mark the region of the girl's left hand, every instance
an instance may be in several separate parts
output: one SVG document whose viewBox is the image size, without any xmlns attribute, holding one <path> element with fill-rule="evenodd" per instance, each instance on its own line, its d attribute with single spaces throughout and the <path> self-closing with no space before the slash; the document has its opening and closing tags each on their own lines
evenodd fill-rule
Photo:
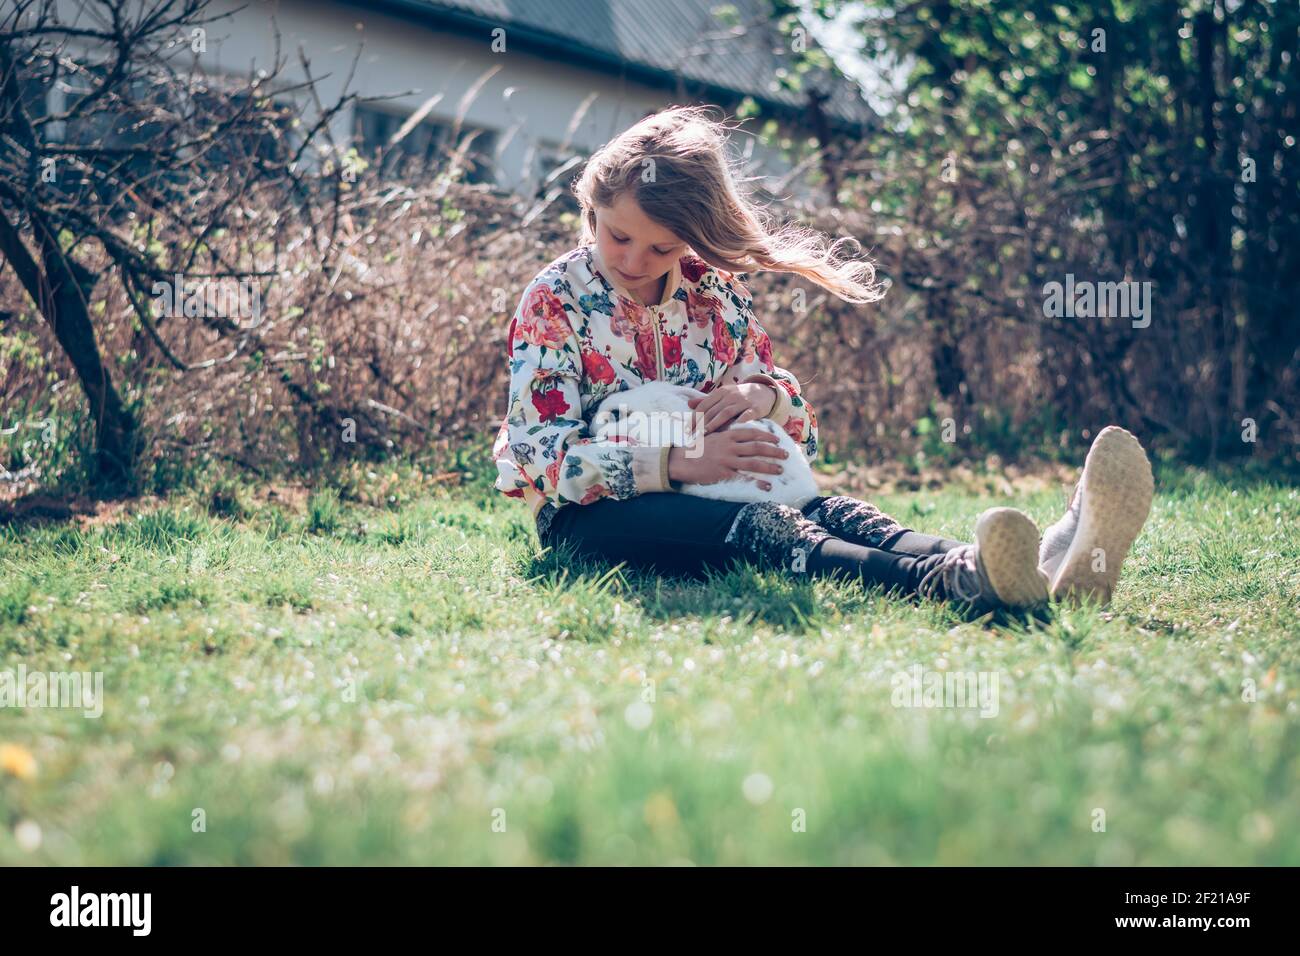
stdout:
<svg viewBox="0 0 1300 956">
<path fill-rule="evenodd" d="M 703 434 L 707 434 L 725 427 L 733 422 L 740 424 L 759 419 L 771 409 L 777 397 L 773 388 L 762 383 L 725 384 L 699 398 L 690 399 L 688 405 L 703 418 Z"/>
</svg>

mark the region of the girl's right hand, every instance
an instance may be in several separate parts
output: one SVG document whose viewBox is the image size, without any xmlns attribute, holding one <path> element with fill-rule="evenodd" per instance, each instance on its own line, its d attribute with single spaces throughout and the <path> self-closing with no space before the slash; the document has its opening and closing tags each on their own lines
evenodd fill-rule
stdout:
<svg viewBox="0 0 1300 956">
<path fill-rule="evenodd" d="M 732 428 L 704 435 L 701 440 L 702 448 L 674 447 L 670 450 L 668 468 L 670 480 L 695 484 L 710 484 L 738 477 L 741 472 L 753 474 L 780 474 L 784 470 L 779 461 L 788 457 L 787 452 L 780 448 L 777 436 L 761 429 L 753 428 Z M 764 490 L 771 490 L 771 482 L 757 478 L 758 485 Z"/>
</svg>

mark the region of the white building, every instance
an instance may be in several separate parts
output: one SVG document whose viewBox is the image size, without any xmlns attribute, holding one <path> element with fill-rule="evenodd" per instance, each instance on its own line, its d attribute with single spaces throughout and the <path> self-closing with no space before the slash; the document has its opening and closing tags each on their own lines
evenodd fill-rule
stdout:
<svg viewBox="0 0 1300 956">
<path fill-rule="evenodd" d="M 840 75 L 818 78 L 816 103 L 807 94 L 778 88 L 778 73 L 790 66 L 789 41 L 765 21 L 766 0 L 730 0 L 731 18 L 712 0 L 374 0 L 365 3 L 318 0 L 214 0 L 211 13 L 231 13 L 206 27 L 205 69 L 240 74 L 272 65 L 278 32 L 285 82 L 302 79 L 299 50 L 306 56 L 326 104 L 347 89 L 368 97 L 393 97 L 356 105 L 332 125 L 336 140 L 351 140 L 365 155 L 385 146 L 414 112 L 423 111 L 422 120 L 388 153 L 393 157 L 430 154 L 462 144 L 471 160 L 470 179 L 528 194 L 536 192 L 550 172 L 574 157 L 583 157 L 644 115 L 672 103 L 709 102 L 733 112 L 748 96 L 789 135 L 857 138 L 876 122 L 857 85 Z M 780 176 L 788 165 L 752 137 L 742 137 L 752 174 Z"/>
</svg>

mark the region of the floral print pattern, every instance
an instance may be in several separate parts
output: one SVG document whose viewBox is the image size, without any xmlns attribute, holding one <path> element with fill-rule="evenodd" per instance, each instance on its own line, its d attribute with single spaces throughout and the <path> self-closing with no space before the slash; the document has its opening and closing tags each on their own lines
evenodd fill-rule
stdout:
<svg viewBox="0 0 1300 956">
<path fill-rule="evenodd" d="M 667 447 L 606 444 L 594 441 L 590 418 L 598 404 L 610 394 L 661 379 L 707 392 L 722 384 L 760 381 L 775 387 L 779 397 L 770 417 L 799 444 L 809 461 L 817 454 L 817 421 L 795 376 L 773 364 L 771 341 L 754 316 L 752 298 L 739 278 L 690 255 L 679 259 L 680 282 L 663 304 L 647 306 L 621 294 L 600 272 L 592 245 L 583 245 L 552 262 L 526 287 L 508 329 L 509 401 L 492 453 L 498 469 L 497 490 L 528 501 L 535 515 L 543 504 L 586 504 L 604 497 L 623 499 L 646 492 L 673 490 L 667 474 Z"/>
</svg>

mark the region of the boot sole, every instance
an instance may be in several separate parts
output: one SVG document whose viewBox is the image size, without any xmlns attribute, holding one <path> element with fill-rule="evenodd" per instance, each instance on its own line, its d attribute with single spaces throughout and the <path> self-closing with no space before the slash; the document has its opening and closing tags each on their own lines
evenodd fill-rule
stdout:
<svg viewBox="0 0 1300 956">
<path fill-rule="evenodd" d="M 1048 601 L 1048 580 L 1038 567 L 1039 530 L 1031 518 L 1016 509 L 1003 507 L 986 510 L 978 519 L 975 530 L 975 540 L 987 576 L 1001 602 L 1012 607 L 1033 607 Z"/>
<path fill-rule="evenodd" d="M 1104 606 L 1111 601 L 1124 560 L 1146 521 L 1152 503 L 1154 484 L 1150 463 L 1138 440 L 1129 432 L 1116 426 L 1107 426 L 1098 436 L 1088 454 L 1083 472 L 1079 524 L 1050 587 L 1054 600 L 1093 600 Z M 1098 556 L 1102 557 L 1102 570 L 1093 570 Z"/>
</svg>

